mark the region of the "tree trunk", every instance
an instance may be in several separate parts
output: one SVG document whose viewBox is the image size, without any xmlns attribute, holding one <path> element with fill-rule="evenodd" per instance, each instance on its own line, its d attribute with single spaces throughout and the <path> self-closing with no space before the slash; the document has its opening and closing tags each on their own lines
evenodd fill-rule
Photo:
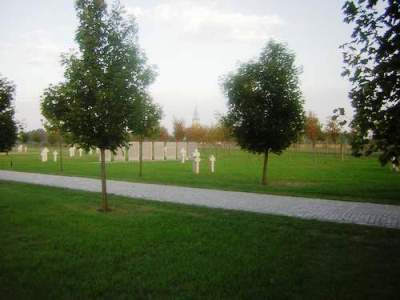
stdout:
<svg viewBox="0 0 400 300">
<path fill-rule="evenodd" d="M 102 197 L 102 206 L 101 210 L 105 212 L 109 211 L 107 197 L 106 178 L 105 156 L 105 150 L 104 148 L 100 148 L 101 162 L 101 177 Z"/>
<path fill-rule="evenodd" d="M 265 150 L 264 157 L 263 171 L 262 178 L 262 185 L 267 185 L 267 172 L 268 156 L 268 149 L 266 152 Z"/>
<path fill-rule="evenodd" d="M 13 168 L 13 161 L 11 156 L 9 156 L 9 152 L 7 150 L 6 155 L 7 156 L 8 156 L 10 160 L 10 167 Z"/>
<path fill-rule="evenodd" d="M 343 162 L 344 158 L 344 150 L 343 147 L 344 149 L 343 145 L 344 147 L 343 142 L 341 142 L 340 147 L 341 159 Z"/>
<path fill-rule="evenodd" d="M 141 137 L 139 140 L 139 177 L 142 177 L 142 173 L 143 157 L 142 158 L 143 151 L 143 140 Z"/>
<path fill-rule="evenodd" d="M 59 140 L 59 163 L 60 171 L 62 174 L 63 170 L 63 163 L 62 148 L 62 138 L 60 133 Z"/>
<path fill-rule="evenodd" d="M 317 153 L 316 152 L 316 144 L 314 143 L 312 144 L 314 156 L 314 162 L 316 162 Z"/>
</svg>

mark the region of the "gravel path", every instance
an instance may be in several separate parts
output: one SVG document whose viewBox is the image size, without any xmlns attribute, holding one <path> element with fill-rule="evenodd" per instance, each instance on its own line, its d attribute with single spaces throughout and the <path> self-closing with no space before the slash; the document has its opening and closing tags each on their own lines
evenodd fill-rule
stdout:
<svg viewBox="0 0 400 300">
<path fill-rule="evenodd" d="M 227 209 L 279 215 L 344 223 L 350 223 L 383 227 L 400 229 L 400 206 L 366 203 L 313 199 L 239 192 L 235 192 L 152 184 L 134 183 L 108 180 L 108 192 L 117 195 L 160 201 Z M 96 179 L 38 174 L 20 172 L 0 171 L 0 180 L 14 181 L 95 192 L 100 192 L 100 181 Z"/>
</svg>

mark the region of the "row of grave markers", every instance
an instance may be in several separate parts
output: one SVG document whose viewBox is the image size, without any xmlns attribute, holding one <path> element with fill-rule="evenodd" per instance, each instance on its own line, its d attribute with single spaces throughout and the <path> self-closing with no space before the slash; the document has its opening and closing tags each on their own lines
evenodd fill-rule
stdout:
<svg viewBox="0 0 400 300">
<path fill-rule="evenodd" d="M 188 157 L 187 153 L 193 153 L 196 148 L 197 150 L 198 144 L 193 142 L 142 142 L 142 160 L 185 160 L 190 159 L 193 157 Z M 139 161 L 139 142 L 129 142 L 129 148 L 118 148 L 113 158 L 116 161 Z M 106 162 L 110 162 L 112 159 L 112 154 L 110 150 L 106 150 L 105 154 L 105 158 Z"/>
<path fill-rule="evenodd" d="M 193 162 L 192 169 L 195 174 L 200 174 L 200 161 L 201 163 L 200 153 L 196 147 L 191 156 Z M 180 157 L 181 163 L 185 163 L 186 160 L 189 159 L 185 147 L 182 147 L 180 151 Z M 49 149 L 46 147 L 41 150 L 41 158 L 42 162 L 47 162 L 48 158 Z M 213 174 L 215 171 L 215 165 L 216 159 L 214 155 L 209 156 L 210 170 Z M 123 155 L 122 149 L 118 149 L 116 157 L 122 159 L 120 160 L 125 160 L 125 155 Z M 111 161 L 111 151 L 106 149 L 105 157 L 107 161 Z M 69 152 L 70 156 L 75 156 L 75 147 L 70 147 Z M 58 152 L 53 150 L 53 158 L 54 162 L 57 162 Z M 82 149 L 78 149 L 80 157 L 84 151 Z M 90 150 L 88 154 L 92 154 L 92 150 Z M 99 152 L 99 149 L 96 149 L 96 152 Z"/>
<path fill-rule="evenodd" d="M 193 158 L 191 157 L 187 157 L 187 153 L 193 153 L 196 148 L 197 150 L 197 143 L 187 142 L 142 142 L 142 160 L 174 160 L 181 159 L 185 160 Z M 105 158 L 106 162 L 110 162 L 113 158 L 116 161 L 139 161 L 139 142 L 129 142 L 129 148 L 117 148 L 114 158 L 110 150 L 105 150 Z M 68 149 L 69 157 L 75 157 L 77 151 L 81 158 L 85 150 L 73 146 Z M 49 151 L 46 146 L 42 151 L 41 156 L 47 155 Z M 91 148 L 88 153 L 89 155 L 93 155 L 93 151 Z M 96 154 L 100 154 L 100 151 L 97 147 Z"/>
</svg>

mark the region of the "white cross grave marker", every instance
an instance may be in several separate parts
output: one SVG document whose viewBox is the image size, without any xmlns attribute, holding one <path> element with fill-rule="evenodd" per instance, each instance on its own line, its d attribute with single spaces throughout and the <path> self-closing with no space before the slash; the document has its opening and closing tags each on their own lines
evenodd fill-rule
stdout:
<svg viewBox="0 0 400 300">
<path fill-rule="evenodd" d="M 70 147 L 69 150 L 69 155 L 70 157 L 74 157 L 75 155 L 75 147 Z"/>
<path fill-rule="evenodd" d="M 193 172 L 197 174 L 199 174 L 199 165 L 201 160 L 200 157 L 200 152 L 196 149 L 198 148 L 196 148 L 192 155 L 193 157 Z"/>
<path fill-rule="evenodd" d="M 57 158 L 58 152 L 57 151 L 53 151 L 53 158 L 54 162 L 57 162 Z"/>
<path fill-rule="evenodd" d="M 26 153 L 28 151 L 28 147 L 26 146 L 24 146 L 24 152 Z"/>
<path fill-rule="evenodd" d="M 48 153 L 49 151 L 47 147 L 45 147 L 41 152 L 41 158 L 42 162 L 47 162 L 48 158 L 47 155 L 48 157 Z"/>
<path fill-rule="evenodd" d="M 79 151 L 79 156 L 82 157 L 83 149 L 79 148 L 78 153 Z"/>
<path fill-rule="evenodd" d="M 192 154 L 193 159 L 197 158 L 195 157 L 200 157 L 200 153 L 197 148 L 196 148 L 194 152 Z"/>
<path fill-rule="evenodd" d="M 212 173 L 216 172 L 215 171 L 215 163 L 216 159 L 214 155 L 211 155 L 209 159 L 210 163 L 211 174 Z"/>
<path fill-rule="evenodd" d="M 92 155 L 93 154 L 93 150 L 91 148 L 89 151 L 89 155 Z"/>
<path fill-rule="evenodd" d="M 201 161 L 200 157 L 196 157 L 194 160 L 194 168 L 195 174 L 199 174 L 199 170 L 200 162 Z"/>
</svg>

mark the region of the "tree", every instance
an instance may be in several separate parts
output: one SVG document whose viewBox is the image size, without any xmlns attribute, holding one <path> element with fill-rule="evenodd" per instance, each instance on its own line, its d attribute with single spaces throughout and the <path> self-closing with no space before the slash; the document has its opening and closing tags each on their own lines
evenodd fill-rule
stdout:
<svg viewBox="0 0 400 300">
<path fill-rule="evenodd" d="M 336 123 L 339 128 L 340 146 L 341 159 L 344 160 L 344 150 L 345 136 L 346 132 L 344 128 L 344 127 L 347 123 L 346 117 L 345 116 L 345 112 L 344 108 L 337 108 L 333 110 L 333 112 L 332 121 Z"/>
<path fill-rule="evenodd" d="M 46 131 L 41 128 L 33 130 L 32 130 L 28 132 L 29 138 L 30 141 L 40 145 L 46 142 L 47 138 L 47 134 Z"/>
<path fill-rule="evenodd" d="M 305 134 L 308 139 L 312 144 L 314 150 L 315 150 L 315 146 L 318 140 L 321 140 L 322 136 L 322 126 L 318 118 L 313 112 L 309 112 L 305 119 L 305 126 L 304 131 L 305 129 Z"/>
<path fill-rule="evenodd" d="M 67 114 L 70 108 L 68 106 L 66 86 L 62 84 L 57 85 L 50 85 L 44 92 L 41 98 L 41 109 L 42 115 L 46 118 L 46 122 L 45 126 L 50 133 L 49 136 L 49 143 L 52 144 L 51 139 L 55 138 L 58 142 L 59 148 L 59 162 L 60 172 L 63 172 L 63 137 L 66 133 L 62 131 L 65 126 L 65 122 L 63 120 L 63 116 Z"/>
<path fill-rule="evenodd" d="M 173 124 L 173 134 L 176 141 L 180 141 L 184 140 L 186 133 L 185 128 L 185 124 L 183 120 L 180 120 L 174 119 Z"/>
<path fill-rule="evenodd" d="M 21 125 L 18 135 L 18 139 L 21 144 L 26 144 L 28 142 L 29 138 L 29 136 L 27 132 L 25 132 L 23 127 Z"/>
<path fill-rule="evenodd" d="M 338 123 L 337 120 L 333 120 L 332 118 L 329 118 L 327 123 L 325 127 L 325 133 L 329 140 L 335 144 L 337 144 L 340 134 L 341 129 L 340 128 Z"/>
<path fill-rule="evenodd" d="M 14 115 L 15 113 L 13 104 L 14 104 L 15 87 L 13 83 L 4 78 L 0 76 L 0 152 L 4 152 L 8 153 L 12 148 L 15 144 L 17 139 L 17 125 L 14 119 Z M 11 167 L 12 165 L 12 159 L 11 161 Z"/>
<path fill-rule="evenodd" d="M 157 131 L 158 131 L 158 137 L 161 141 L 165 142 L 169 140 L 170 136 L 168 131 L 166 127 L 160 126 Z"/>
<path fill-rule="evenodd" d="M 268 154 L 272 152 L 278 154 L 296 140 L 298 132 L 303 129 L 304 121 L 303 101 L 298 79 L 299 70 L 295 65 L 295 56 L 293 52 L 289 51 L 285 45 L 274 41 L 269 41 L 257 60 L 241 64 L 236 72 L 228 75 L 224 80 L 223 87 L 228 98 L 228 118 L 237 141 L 241 147 L 251 152 L 264 154 L 264 160 L 262 178 L 262 185 L 267 184 L 267 174 Z"/>
<path fill-rule="evenodd" d="M 102 211 L 109 211 L 107 197 L 105 157 L 106 148 L 113 151 L 127 143 L 129 119 L 134 116 L 132 108 L 149 83 L 154 80 L 154 73 L 151 68 L 147 66 L 145 57 L 139 47 L 137 39 L 137 28 L 133 19 L 127 21 L 123 17 L 123 10 L 118 3 L 113 6 L 111 10 L 107 10 L 106 4 L 101 0 L 78 0 L 75 4 L 79 23 L 75 38 L 80 51 L 63 56 L 64 73 L 63 96 L 55 98 L 64 101 L 66 109 L 61 115 L 59 120 L 63 131 L 69 133 L 73 142 L 85 149 L 96 147 L 100 148 L 101 163 Z"/>
<path fill-rule="evenodd" d="M 154 136 L 157 132 L 159 128 L 159 124 L 162 114 L 162 110 L 158 105 L 154 103 L 151 97 L 147 94 L 143 94 L 142 96 L 137 98 L 134 104 L 131 108 L 131 112 L 130 115 L 133 116 L 129 119 L 128 126 L 131 131 L 135 135 L 139 138 L 139 176 L 141 177 L 143 173 L 143 142 L 146 137 L 150 137 Z"/>
<path fill-rule="evenodd" d="M 199 124 L 195 124 L 190 127 L 186 128 L 186 136 L 189 141 L 204 142 L 207 140 L 208 128 Z"/>
<path fill-rule="evenodd" d="M 346 23 L 354 25 L 351 41 L 343 45 L 345 69 L 343 75 L 348 77 L 353 86 L 349 94 L 355 109 L 355 114 L 351 126 L 357 134 L 352 144 L 354 154 L 358 156 L 364 153 L 368 155 L 374 151 L 380 150 L 380 162 L 384 165 L 394 157 L 400 157 L 400 74 L 399 70 L 400 54 L 400 3 L 396 1 L 359 0 L 355 1 L 346 1 L 343 7 Z"/>
</svg>

